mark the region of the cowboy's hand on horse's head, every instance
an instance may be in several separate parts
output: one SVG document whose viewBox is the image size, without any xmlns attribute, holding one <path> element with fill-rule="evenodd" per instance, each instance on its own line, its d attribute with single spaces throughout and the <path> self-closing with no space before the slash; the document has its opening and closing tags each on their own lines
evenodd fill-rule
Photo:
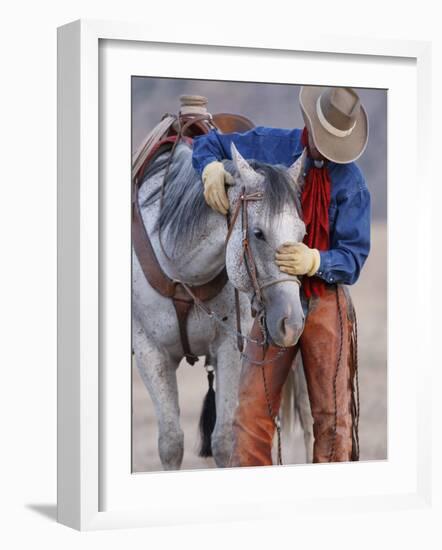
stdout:
<svg viewBox="0 0 442 550">
<path fill-rule="evenodd" d="M 302 275 L 313 276 L 319 268 L 320 262 L 320 255 L 318 249 L 310 248 L 303 243 L 286 242 L 277 249 L 275 256 L 275 261 L 281 271 L 291 275 Z"/>
<path fill-rule="evenodd" d="M 207 203 L 210 207 L 224 215 L 228 213 L 229 205 L 225 184 L 230 185 L 234 183 L 231 175 L 224 168 L 223 164 L 218 161 L 213 161 L 204 168 L 202 175 L 202 179 L 204 187 L 204 196 Z"/>
</svg>

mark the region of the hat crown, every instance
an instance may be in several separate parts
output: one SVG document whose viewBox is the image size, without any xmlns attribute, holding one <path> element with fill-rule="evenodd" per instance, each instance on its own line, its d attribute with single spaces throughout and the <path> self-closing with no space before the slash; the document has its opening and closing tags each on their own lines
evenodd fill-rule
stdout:
<svg viewBox="0 0 442 550">
<path fill-rule="evenodd" d="M 347 131 L 353 127 L 360 112 L 361 106 L 360 100 L 358 94 L 351 88 L 328 88 L 320 95 L 320 105 L 323 115 L 329 124 L 341 131 Z"/>
</svg>

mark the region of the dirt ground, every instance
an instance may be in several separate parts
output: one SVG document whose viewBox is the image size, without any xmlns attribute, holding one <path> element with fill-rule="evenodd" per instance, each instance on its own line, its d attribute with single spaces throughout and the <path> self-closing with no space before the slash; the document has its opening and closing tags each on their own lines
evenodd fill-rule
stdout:
<svg viewBox="0 0 442 550">
<path fill-rule="evenodd" d="M 373 223 L 372 228 L 372 250 L 357 284 L 350 289 L 358 316 L 359 342 L 359 372 L 361 403 L 360 436 L 361 460 L 379 460 L 387 458 L 387 227 L 385 223 Z M 207 389 L 207 380 L 201 361 L 192 367 L 183 362 L 178 371 L 178 380 L 180 396 L 181 422 L 185 437 L 185 449 L 182 469 L 214 468 L 213 459 L 202 459 L 197 456 L 198 436 L 198 422 L 201 405 Z M 135 366 L 133 370 L 133 424 L 132 428 L 133 440 L 133 472 L 139 472 L 162 470 L 157 450 L 157 427 L 152 403 Z M 284 463 L 305 463 L 305 452 L 300 426 L 296 424 L 294 432 L 283 438 Z"/>
</svg>

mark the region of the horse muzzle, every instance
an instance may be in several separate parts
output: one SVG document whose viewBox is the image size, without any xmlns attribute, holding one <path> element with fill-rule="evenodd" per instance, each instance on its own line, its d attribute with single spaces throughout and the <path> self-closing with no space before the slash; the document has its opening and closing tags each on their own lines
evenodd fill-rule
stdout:
<svg viewBox="0 0 442 550">
<path fill-rule="evenodd" d="M 304 326 L 304 315 L 299 294 L 299 286 L 283 284 L 285 285 L 276 285 L 265 290 L 265 300 L 266 326 L 270 337 L 273 343 L 282 347 L 290 347 L 296 345 L 302 333 Z"/>
</svg>

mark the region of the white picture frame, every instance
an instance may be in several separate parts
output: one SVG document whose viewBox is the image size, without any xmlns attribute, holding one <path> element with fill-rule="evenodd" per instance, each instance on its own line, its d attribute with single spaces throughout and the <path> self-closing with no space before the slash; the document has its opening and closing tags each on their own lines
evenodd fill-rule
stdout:
<svg viewBox="0 0 442 550">
<path fill-rule="evenodd" d="M 112 378 L 103 388 L 103 350 L 102 346 L 103 304 L 110 298 L 102 283 L 104 267 L 114 264 L 117 285 L 127 280 L 127 272 L 119 271 L 114 262 L 122 248 L 117 247 L 113 258 L 103 259 L 103 235 L 110 227 L 99 220 L 103 209 L 110 209 L 117 228 L 126 231 L 130 202 L 124 212 L 124 193 L 103 199 L 101 157 L 103 144 L 100 123 L 107 114 L 100 98 L 100 86 L 113 83 L 117 94 L 120 75 L 131 72 L 131 50 L 137 49 L 141 64 L 153 59 L 147 48 L 154 48 L 157 61 L 162 60 L 162 74 L 146 71 L 146 76 L 219 77 L 231 78 L 222 57 L 228 56 L 233 63 L 248 54 L 252 65 L 267 56 L 284 64 L 296 54 L 309 55 L 309 63 L 330 61 L 362 64 L 350 77 L 363 82 L 371 60 L 393 67 L 418 88 L 403 91 L 414 114 L 411 125 L 417 147 L 407 150 L 408 174 L 397 160 L 400 121 L 393 106 L 401 100 L 400 94 L 394 95 L 395 104 L 389 104 L 389 197 L 394 196 L 396 181 L 411 189 L 419 165 L 419 181 L 429 181 L 426 141 L 430 118 L 429 83 L 430 75 L 430 44 L 421 42 L 379 40 L 340 36 L 312 38 L 298 34 L 267 44 L 263 38 L 215 40 L 203 28 L 190 43 L 185 30 L 168 35 L 167 31 L 134 24 L 94 21 L 76 21 L 58 29 L 58 428 L 58 521 L 80 530 L 257 518 L 269 513 L 267 502 L 280 518 L 286 508 L 301 514 L 325 510 L 333 503 L 334 512 L 365 511 L 428 506 L 431 498 L 430 435 L 428 419 L 432 416 L 426 387 L 430 386 L 430 295 L 424 291 L 431 287 L 431 242 L 419 236 L 430 234 L 431 185 L 419 187 L 417 197 L 401 200 L 402 212 L 414 212 L 420 230 L 401 246 L 397 237 L 404 227 L 396 205 L 389 200 L 389 241 L 399 245 L 389 251 L 389 317 L 397 315 L 404 283 L 394 279 L 401 270 L 405 246 L 415 246 L 419 259 L 416 276 L 420 283 L 410 307 L 410 314 L 420 313 L 412 344 L 406 351 L 398 349 L 397 341 L 411 334 L 404 323 L 389 332 L 389 460 L 383 463 L 226 470 L 151 474 L 143 476 L 131 476 L 126 451 L 116 449 L 115 442 L 125 448 L 129 427 L 125 421 L 113 423 L 114 440 L 109 442 L 104 428 L 109 411 L 104 404 L 117 391 L 125 392 L 120 405 L 130 416 L 130 397 L 127 393 L 127 379 Z M 130 150 L 124 148 L 129 120 L 117 123 L 124 140 L 109 144 L 124 179 L 126 169 L 130 179 Z M 161 58 L 164 49 L 175 57 L 198 54 L 201 64 L 191 75 L 183 62 L 181 72 Z M 262 69 L 262 81 L 279 81 L 275 62 Z M 159 498 L 161 489 L 170 497 L 139 505 L 146 488 Z M 204 73 L 204 61 L 217 54 L 217 74 Z M 206 506 L 205 492 L 210 484 L 218 494 L 216 506 Z M 409 441 L 398 427 L 401 405 L 410 433 Z M 428 360 L 420 360 L 420 378 L 412 378 L 412 361 L 426 356 Z M 230 485 L 242 487 L 233 500 L 222 490 Z M 404 398 L 396 393 L 401 364 Z M 387 69 L 370 82 L 383 86 Z M 296 479 L 297 496 L 283 490 Z M 127 301 L 121 305 L 122 319 L 127 321 Z M 127 102 L 122 102 L 121 120 L 128 115 Z M 242 65 L 243 79 L 248 81 L 247 72 Z M 103 65 L 112 68 L 103 76 Z M 114 483 L 114 488 L 103 490 L 103 486 Z M 121 339 L 127 338 L 130 322 Z M 333 84 L 325 73 L 321 77 Z M 406 457 L 399 455 L 406 448 Z"/>
</svg>

